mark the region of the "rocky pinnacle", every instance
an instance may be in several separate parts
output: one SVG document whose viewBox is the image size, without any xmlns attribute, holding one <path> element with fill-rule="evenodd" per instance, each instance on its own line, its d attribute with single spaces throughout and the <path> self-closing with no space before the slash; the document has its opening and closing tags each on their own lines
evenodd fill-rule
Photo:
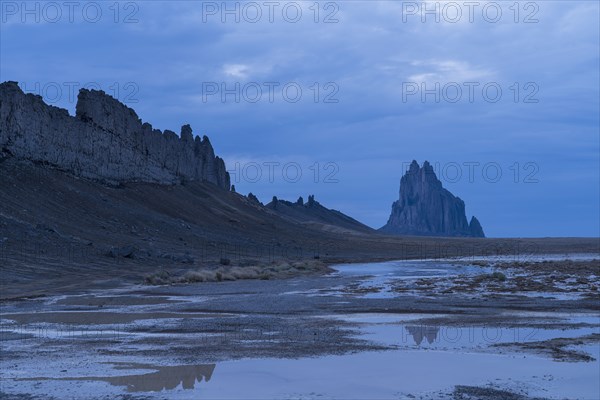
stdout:
<svg viewBox="0 0 600 400">
<path fill-rule="evenodd" d="M 429 162 L 425 161 L 422 167 L 414 160 L 405 175 L 401 177 L 399 199 L 392 204 L 392 210 L 387 224 L 379 230 L 383 232 L 394 234 L 430 236 L 446 236 L 485 237 L 483 230 L 478 220 L 474 216 L 468 224 L 465 212 L 465 204 L 462 200 L 443 188 Z"/>
</svg>

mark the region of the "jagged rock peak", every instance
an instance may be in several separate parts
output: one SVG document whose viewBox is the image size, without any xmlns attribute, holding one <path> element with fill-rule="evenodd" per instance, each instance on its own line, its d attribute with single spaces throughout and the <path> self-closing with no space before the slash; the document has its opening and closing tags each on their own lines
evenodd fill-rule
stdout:
<svg viewBox="0 0 600 400">
<path fill-rule="evenodd" d="M 463 236 L 484 237 L 483 230 L 478 220 L 474 216 L 468 225 L 465 213 L 465 205 L 462 200 L 443 188 L 430 163 L 426 160 L 421 168 L 414 159 L 408 170 L 402 178 L 400 182 L 399 199 L 392 204 L 392 212 L 386 225 L 379 230 L 384 232 L 394 234 L 434 236 Z"/>
<path fill-rule="evenodd" d="M 314 195 L 308 195 L 308 201 L 305 202 L 301 195 L 295 202 L 293 202 L 286 200 L 278 199 L 277 196 L 273 196 L 271 202 L 266 205 L 270 208 L 276 209 L 278 204 L 282 204 L 291 207 L 295 207 L 308 208 L 313 207 L 320 206 L 320 203 L 314 200 Z"/>
<path fill-rule="evenodd" d="M 248 193 L 247 197 L 251 202 L 262 205 L 262 204 L 259 200 L 252 192 Z"/>
<path fill-rule="evenodd" d="M 191 126 L 188 124 L 181 126 L 181 130 L 180 137 L 183 142 L 189 143 L 193 143 L 194 141 L 194 137 L 193 135 Z"/>
<path fill-rule="evenodd" d="M 201 140 L 193 135 L 191 126 L 185 124 L 181 128 L 181 137 L 171 130 L 160 131 L 148 123 L 142 123 L 135 111 L 100 90 L 80 89 L 75 116 L 70 116 L 66 110 L 45 104 L 40 96 L 24 93 L 15 81 L 0 83 L 0 154 L 52 165 L 78 176 L 114 183 L 131 182 L 149 182 L 163 184 L 172 184 L 177 182 L 198 180 L 212 183 L 226 190 L 230 189 L 230 179 L 223 160 L 215 155 L 211 144 L 206 136 Z"/>
<path fill-rule="evenodd" d="M 482 227 L 480 223 L 476 217 L 472 215 L 469 225 L 470 236 L 475 237 L 485 237 L 485 235 Z"/>
</svg>

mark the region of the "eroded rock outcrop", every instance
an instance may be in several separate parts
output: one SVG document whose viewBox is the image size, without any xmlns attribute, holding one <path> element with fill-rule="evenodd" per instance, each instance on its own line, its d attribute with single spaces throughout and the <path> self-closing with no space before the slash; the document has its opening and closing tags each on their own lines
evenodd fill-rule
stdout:
<svg viewBox="0 0 600 400">
<path fill-rule="evenodd" d="M 426 160 L 421 168 L 417 162 L 413 161 L 405 175 L 401 178 L 399 200 L 393 203 L 391 214 L 387 223 L 380 231 L 393 234 L 432 236 L 443 236 L 484 237 L 484 232 L 478 220 L 474 216 L 469 224 L 466 219 L 464 202 L 442 187 L 442 183 L 438 180 L 432 167 Z"/>
<path fill-rule="evenodd" d="M 475 237 L 485 237 L 485 235 L 482 227 L 480 223 L 477 218 L 473 216 L 470 221 L 469 226 L 470 236 Z"/>
<path fill-rule="evenodd" d="M 230 186 L 230 179 L 222 159 L 216 156 L 208 137 L 194 137 L 191 127 L 187 125 L 182 126 L 180 136 L 169 130 L 161 131 L 152 127 L 149 123 L 143 123 L 134 111 L 102 91 L 82 89 L 79 93 L 75 117 L 69 115 L 66 110 L 45 104 L 40 96 L 24 93 L 15 81 L 0 83 L 0 158 L 11 156 L 52 165 L 78 176 L 112 183 L 131 182 L 149 182 L 163 184 L 171 184 L 187 180 L 199 180 L 209 182 L 227 190 Z"/>
<path fill-rule="evenodd" d="M 279 199 L 274 195 L 272 201 L 264 206 L 267 208 L 286 218 L 302 224 L 312 224 L 316 223 L 328 226 L 329 231 L 333 227 L 341 228 L 345 233 L 352 232 L 373 233 L 373 229 L 348 216 L 337 210 L 330 209 L 325 207 L 315 200 L 315 195 L 309 195 L 306 203 L 301 196 L 294 202 Z"/>
</svg>

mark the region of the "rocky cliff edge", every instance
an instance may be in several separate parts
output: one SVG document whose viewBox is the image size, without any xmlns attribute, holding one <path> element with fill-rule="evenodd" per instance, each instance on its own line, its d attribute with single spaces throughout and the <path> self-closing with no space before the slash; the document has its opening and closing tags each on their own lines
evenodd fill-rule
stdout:
<svg viewBox="0 0 600 400">
<path fill-rule="evenodd" d="M 25 94 L 15 81 L 0 83 L 0 159 L 12 157 L 51 165 L 81 177 L 112 183 L 135 182 L 148 182 L 162 184 L 172 184 L 187 180 L 198 180 L 212 183 L 226 190 L 230 189 L 230 179 L 223 160 L 215 155 L 208 137 L 194 137 L 190 125 L 184 125 L 179 136 L 172 131 L 155 129 L 148 123 L 143 123 L 133 110 L 102 91 L 83 89 L 79 92 L 75 116 L 70 116 L 67 110 L 45 104 L 41 97 L 33 94 Z"/>
</svg>

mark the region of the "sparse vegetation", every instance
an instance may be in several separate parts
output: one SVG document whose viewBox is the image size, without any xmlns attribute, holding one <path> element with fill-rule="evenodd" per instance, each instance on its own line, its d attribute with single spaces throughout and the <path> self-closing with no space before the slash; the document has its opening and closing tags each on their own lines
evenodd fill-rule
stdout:
<svg viewBox="0 0 600 400">
<path fill-rule="evenodd" d="M 261 265 L 256 265 L 234 266 L 224 265 L 217 267 L 212 267 L 208 266 L 204 268 L 185 272 L 182 276 L 176 276 L 169 274 L 166 270 L 162 269 L 145 277 L 144 283 L 150 285 L 159 285 L 189 283 L 231 281 L 248 279 L 267 280 L 274 278 L 286 277 L 323 271 L 327 271 L 327 267 L 321 262 L 313 260 L 308 260 L 304 261 L 283 261 L 273 262 Z"/>
<path fill-rule="evenodd" d="M 149 275 L 145 277 L 144 282 L 145 284 L 154 285 L 162 285 L 171 283 L 172 278 L 171 274 L 167 271 L 163 269 L 153 274 Z"/>
</svg>

